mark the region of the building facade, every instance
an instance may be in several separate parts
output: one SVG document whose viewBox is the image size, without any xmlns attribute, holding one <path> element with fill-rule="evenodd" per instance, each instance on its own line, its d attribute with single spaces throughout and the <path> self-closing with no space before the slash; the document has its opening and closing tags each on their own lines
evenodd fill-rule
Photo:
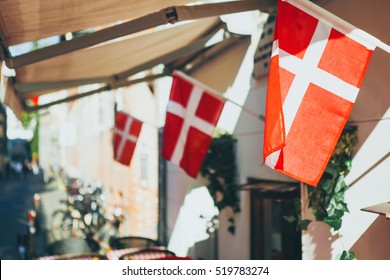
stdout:
<svg viewBox="0 0 390 280">
<path fill-rule="evenodd" d="M 343 250 L 353 250 L 357 259 L 390 259 L 390 238 L 390 222 L 382 215 L 361 211 L 362 208 L 388 201 L 390 193 L 388 185 L 389 179 L 389 148 L 390 126 L 389 117 L 390 99 L 388 95 L 389 81 L 386 76 L 390 69 L 390 55 L 378 48 L 374 52 L 352 113 L 348 123 L 357 126 L 358 142 L 353 156 L 352 169 L 345 181 L 349 187 L 344 198 L 350 211 L 344 215 L 342 226 L 338 233 L 332 231 L 325 223 L 313 221 L 307 230 L 297 232 L 286 224 L 283 217 L 294 213 L 293 199 L 298 198 L 304 206 L 306 202 L 307 186 L 297 186 L 295 181 L 270 169 L 263 164 L 262 153 L 264 124 L 261 120 L 264 116 L 268 77 L 266 53 L 270 51 L 268 43 L 258 44 L 260 37 L 255 35 L 256 31 L 252 35 L 252 52 L 243 60 L 239 69 L 244 69 L 246 63 L 252 63 L 250 73 L 235 76 L 235 83 L 240 84 L 239 93 L 229 90 L 225 95 L 242 105 L 244 109 L 231 112 L 231 116 L 239 116 L 231 124 L 233 135 L 237 140 L 237 162 L 240 185 L 253 181 L 254 188 L 250 191 L 239 191 L 241 211 L 236 217 L 236 232 L 233 236 L 227 229 L 229 225 L 226 221 L 230 213 L 220 212 L 220 224 L 217 236 L 208 236 L 210 250 L 204 250 L 205 236 L 187 246 L 188 252 L 195 258 L 246 259 L 260 258 L 267 259 L 291 258 L 300 259 L 336 259 Z M 388 44 L 390 40 L 389 33 L 386 29 L 388 18 L 385 13 L 385 7 L 390 7 L 388 2 L 379 0 L 369 4 L 365 1 L 318 1 L 322 7 L 361 29 L 375 36 Z M 189 207 L 187 198 L 194 190 L 203 186 L 205 182 L 191 180 L 174 168 L 168 171 L 168 213 L 169 235 L 173 237 L 174 227 L 183 208 Z M 257 29 L 260 33 L 264 30 L 263 40 L 272 39 L 272 35 L 267 37 L 268 29 L 264 19 Z M 278 192 L 283 184 L 292 190 L 288 195 L 283 195 Z M 263 189 L 269 185 L 275 190 L 264 194 Z M 310 217 L 310 209 L 303 209 L 304 217 Z M 256 113 L 261 118 L 255 118 L 247 111 Z"/>
</svg>

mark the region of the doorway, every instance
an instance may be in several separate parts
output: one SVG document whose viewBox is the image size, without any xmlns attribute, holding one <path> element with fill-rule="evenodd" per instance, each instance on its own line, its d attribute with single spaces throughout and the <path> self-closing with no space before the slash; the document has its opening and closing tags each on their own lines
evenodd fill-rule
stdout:
<svg viewBox="0 0 390 280">
<path fill-rule="evenodd" d="M 298 228 L 296 222 L 289 222 L 284 218 L 295 214 L 295 201 L 300 198 L 299 184 L 295 183 L 278 182 L 262 181 L 258 181 L 251 190 L 251 259 L 278 260 L 297 260 L 302 259 L 302 253 L 301 232 Z"/>
</svg>

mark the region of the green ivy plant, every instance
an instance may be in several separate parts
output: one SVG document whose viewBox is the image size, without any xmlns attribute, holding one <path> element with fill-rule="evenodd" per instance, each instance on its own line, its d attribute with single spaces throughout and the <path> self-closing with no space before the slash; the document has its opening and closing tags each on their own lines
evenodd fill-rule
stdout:
<svg viewBox="0 0 390 280">
<path fill-rule="evenodd" d="M 22 115 L 21 121 L 23 128 L 32 130 L 33 132 L 33 137 L 30 142 L 31 153 L 35 153 L 38 154 L 39 144 L 39 120 L 40 120 L 38 112 L 33 112 L 29 113 L 23 112 Z"/>
<path fill-rule="evenodd" d="M 349 173 L 351 167 L 353 148 L 357 142 L 356 127 L 347 127 L 342 134 L 337 144 L 330 160 L 323 175 L 322 176 L 318 185 L 316 188 L 310 187 L 308 188 L 309 202 L 308 206 L 313 209 L 313 214 L 317 221 L 323 221 L 336 231 L 340 230 L 342 223 L 342 218 L 346 212 L 349 212 L 347 205 L 344 201 L 344 195 L 348 188 L 344 180 L 345 176 Z"/>
<path fill-rule="evenodd" d="M 231 208 L 233 214 L 228 219 L 229 225 L 228 230 L 231 234 L 235 234 L 235 223 L 234 214 L 240 212 L 239 200 L 236 191 L 232 186 L 234 186 L 236 181 L 236 171 L 235 148 L 236 140 L 228 133 L 219 131 L 214 137 L 211 144 L 200 171 L 202 176 L 208 179 L 209 184 L 207 186 L 216 206 L 220 212 L 226 208 Z M 217 225 L 218 223 L 213 222 L 212 225 Z"/>
<path fill-rule="evenodd" d="M 348 187 L 345 182 L 344 179 L 351 169 L 352 155 L 355 146 L 357 142 L 357 129 L 353 126 L 347 126 L 341 135 L 325 171 L 321 178 L 317 187 L 308 187 L 308 207 L 312 209 L 316 221 L 321 221 L 329 225 L 336 232 L 342 227 L 342 219 L 345 213 L 349 211 L 347 205 L 344 201 L 344 197 Z M 297 217 L 291 216 L 284 218 L 290 222 L 298 221 L 298 225 L 302 230 L 306 230 L 312 220 L 308 219 L 302 219 L 300 200 L 295 201 Z M 337 257 L 340 259 L 355 259 L 355 254 L 351 251 L 344 251 Z"/>
<path fill-rule="evenodd" d="M 343 252 L 336 257 L 336 259 L 341 260 L 354 260 L 356 257 L 354 252 L 350 250 L 348 251 L 344 250 Z"/>
</svg>

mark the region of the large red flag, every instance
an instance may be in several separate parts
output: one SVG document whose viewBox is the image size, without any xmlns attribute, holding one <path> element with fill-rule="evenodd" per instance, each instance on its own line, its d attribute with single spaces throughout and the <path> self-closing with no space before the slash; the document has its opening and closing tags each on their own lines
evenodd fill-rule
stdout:
<svg viewBox="0 0 390 280">
<path fill-rule="evenodd" d="M 347 28 L 335 20 L 334 16 L 330 18 L 324 18 L 323 10 L 319 13 L 315 5 L 307 1 L 299 0 L 283 1 L 279 0 L 277 18 L 271 60 L 267 98 L 264 149 L 264 160 L 267 165 L 280 172 L 313 186 L 317 185 L 324 171 L 352 109 L 375 45 L 369 43 L 369 34 L 356 36 L 356 33 L 363 34 L 362 30 L 352 30 L 351 26 L 346 23 Z"/>
<path fill-rule="evenodd" d="M 138 120 L 123 112 L 117 112 L 115 118 L 114 141 L 113 145 L 114 147 L 114 159 L 119 162 L 125 165 L 129 165 L 141 130 L 142 122 Z"/>
<path fill-rule="evenodd" d="M 225 100 L 221 95 L 215 92 L 191 78 L 179 72 L 173 73 L 173 81 L 167 110 L 165 128 L 164 126 L 162 156 L 166 159 L 181 167 L 189 176 L 196 178 L 208 149 L 211 142 L 213 133 L 223 108 Z"/>
</svg>

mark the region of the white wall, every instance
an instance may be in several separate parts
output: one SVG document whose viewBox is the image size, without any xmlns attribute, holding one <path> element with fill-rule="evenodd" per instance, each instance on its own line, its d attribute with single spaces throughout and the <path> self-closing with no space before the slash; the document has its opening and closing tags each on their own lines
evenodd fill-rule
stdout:
<svg viewBox="0 0 390 280">
<path fill-rule="evenodd" d="M 233 134 L 237 140 L 237 162 L 239 177 L 239 183 L 246 183 L 249 176 L 250 177 L 268 180 L 293 181 L 292 179 L 281 174 L 271 169 L 263 164 L 263 152 L 264 122 L 256 116 L 265 115 L 265 104 L 267 84 L 267 76 L 257 80 L 246 77 L 251 80 L 249 93 L 244 104 L 244 108 L 248 111 L 242 111 Z M 220 259 L 250 259 L 250 193 L 244 191 L 238 193 L 241 200 L 241 211 L 236 218 L 236 232 L 234 236 L 228 233 L 223 218 L 221 228 L 219 231 L 219 249 Z M 224 244 L 229 244 L 229 246 L 224 246 Z"/>
<path fill-rule="evenodd" d="M 362 208 L 385 202 L 390 200 L 390 119 L 390 97 L 389 93 L 390 83 L 389 75 L 390 71 L 390 55 L 379 49 L 376 49 L 370 63 L 361 89 L 350 118 L 358 127 L 358 141 L 357 150 L 353 159 L 351 173 L 346 177 L 346 182 L 350 187 L 346 194 L 345 200 L 350 211 L 343 219 L 343 225 L 340 231 L 342 238 L 335 237 L 324 224 L 314 223 L 310 226 L 308 232 L 304 232 L 303 241 L 303 259 L 333 259 L 344 250 L 352 249 L 356 254 L 357 259 L 390 259 L 390 221 L 381 216 L 361 211 Z M 390 19 L 388 15 L 390 8 L 390 2 L 383 0 L 370 1 L 356 0 L 345 0 L 341 1 L 330 1 L 326 8 L 358 27 L 378 37 L 389 45 L 390 41 L 390 34 L 388 30 Z"/>
<path fill-rule="evenodd" d="M 180 169 L 169 162 L 167 165 L 167 228 L 168 249 L 174 252 L 179 256 L 190 256 L 194 259 L 215 259 L 217 253 L 215 248 L 214 235 L 207 232 L 207 223 L 211 220 L 213 216 L 218 215 L 218 209 L 214 206 L 214 202 L 209 192 L 205 186 L 205 181 L 200 177 L 196 180 L 189 177 Z"/>
<path fill-rule="evenodd" d="M 347 193 L 346 198 L 351 213 L 346 215 L 340 232 L 343 236 L 342 240 L 332 235 L 327 224 L 314 222 L 310 226 L 309 231 L 303 233 L 303 259 L 329 259 L 334 258 L 344 249 L 353 249 L 359 259 L 390 259 L 390 222 L 377 215 L 360 211 L 361 208 L 384 202 L 390 199 L 389 176 L 390 161 L 389 157 L 390 145 L 390 120 L 385 120 L 380 122 L 365 122 L 359 123 L 359 150 L 354 158 L 352 171 L 347 178 L 347 183 L 352 183 L 376 163 L 381 160 L 379 165 L 374 167 L 372 171 L 355 183 Z M 390 70 L 390 56 L 377 48 L 373 56 L 354 110 L 351 116 L 351 120 L 356 121 L 375 119 L 390 116 L 390 97 L 388 91 L 390 87 L 390 80 L 388 74 Z M 252 115 L 242 111 L 233 135 L 238 139 L 237 152 L 240 180 L 245 183 L 247 176 L 265 179 L 286 180 L 292 180 L 262 165 L 263 127 Z M 390 24 L 386 11 L 390 10 L 390 2 L 381 0 L 371 2 L 351 1 L 328 1 L 325 8 L 389 43 L 390 39 L 388 28 Z M 241 200 L 242 211 L 237 218 L 237 232 L 235 236 L 228 234 L 222 217 L 222 224 L 219 233 L 219 259 L 248 259 L 250 255 L 250 224 L 249 193 L 241 193 Z M 267 76 L 251 82 L 251 88 L 243 107 L 264 115 L 267 84 Z"/>
<path fill-rule="evenodd" d="M 303 234 L 303 259 L 331 259 L 341 252 L 342 247 L 355 250 L 358 258 L 389 258 L 390 250 L 388 241 L 390 222 L 371 214 L 360 211 L 361 208 L 385 201 L 390 197 L 389 175 L 390 160 L 388 156 L 368 174 L 354 184 L 345 197 L 352 214 L 346 214 L 341 232 L 344 236 L 342 242 L 332 235 L 325 224 L 313 222 L 310 226 L 310 231 Z M 249 177 L 287 181 L 294 181 L 263 165 L 262 155 L 264 123 L 255 116 L 264 115 L 267 84 L 267 76 L 256 79 L 250 78 L 253 67 L 253 49 L 245 59 L 242 68 L 239 72 L 236 86 L 229 89 L 226 96 L 246 108 L 241 111 L 231 104 L 232 110 L 229 116 L 239 116 L 231 119 L 233 123 L 228 124 L 237 139 L 237 155 L 239 178 L 239 183 L 245 183 Z M 351 118 L 358 121 L 383 117 L 389 109 L 390 101 L 389 90 L 390 56 L 377 49 L 373 57 Z M 325 8 L 389 43 L 390 39 L 388 30 L 389 22 L 388 13 L 390 2 L 385 0 L 368 1 L 360 0 L 336 0 L 332 1 L 323 1 Z M 347 179 L 351 183 L 390 151 L 390 121 L 359 123 L 359 150 L 354 159 L 352 172 Z M 227 232 L 226 213 L 222 212 L 218 234 L 218 259 L 250 259 L 250 219 L 249 192 L 240 193 L 242 211 L 236 217 L 236 235 Z M 170 177 L 175 181 L 176 187 L 169 185 L 173 182 L 168 181 L 168 223 L 171 232 L 174 228 L 175 222 L 183 202 L 183 198 L 190 192 L 194 184 L 183 179 L 175 170 L 169 170 L 178 178 Z M 381 242 L 373 244 L 373 240 L 378 238 Z"/>
<path fill-rule="evenodd" d="M 227 102 L 219 122 L 218 127 L 232 132 L 237 140 L 237 149 L 238 183 L 246 183 L 248 177 L 254 177 L 267 179 L 292 180 L 262 165 L 262 149 L 264 124 L 259 117 L 265 110 L 265 96 L 267 84 L 267 76 L 258 80 L 252 79 L 254 55 L 261 33 L 261 21 L 265 19 L 263 14 L 255 14 L 252 23 L 252 43 L 242 56 L 238 65 L 228 65 L 223 67 L 238 67 L 238 72 L 231 86 L 227 90 L 224 96 L 235 103 Z M 217 244 L 210 241 L 209 245 L 218 247 L 218 259 L 250 259 L 250 216 L 249 193 L 239 192 L 241 212 L 235 216 L 236 230 L 234 235 L 230 234 L 227 229 L 229 225 L 227 221 L 230 214 L 229 209 L 223 210 L 220 216 L 220 227 L 218 231 Z M 169 235 L 174 230 L 185 196 L 189 194 L 193 188 L 202 185 L 197 181 L 192 181 L 169 164 L 168 169 L 168 216 Z M 200 75 L 195 77 L 207 84 L 211 83 L 210 79 L 215 81 L 214 76 L 220 73 L 219 78 L 224 76 L 224 70 L 218 65 L 210 64 L 206 70 L 211 73 L 209 77 Z M 199 250 L 199 246 L 194 246 L 190 251 L 195 257 L 212 258 L 212 250 Z M 225 65 L 230 58 L 226 58 L 221 65 Z M 241 111 L 240 106 L 245 108 Z"/>
<path fill-rule="evenodd" d="M 250 83 L 253 66 L 253 58 L 254 48 L 258 41 L 254 40 L 254 46 L 251 45 L 249 49 L 244 45 L 235 46 L 233 52 L 229 52 L 209 62 L 203 70 L 193 73 L 195 78 L 212 87 L 221 92 L 226 91 L 225 96 L 239 105 L 243 105 L 251 87 Z M 241 200 L 241 207 L 242 211 L 236 218 L 236 233 L 233 237 L 227 229 L 228 210 L 222 211 L 220 218 L 220 227 L 218 231 L 217 244 L 214 241 L 214 236 L 203 236 L 190 248 L 189 253 L 196 258 L 200 258 L 211 259 L 217 257 L 220 259 L 249 259 L 249 206 L 248 197 L 240 192 Z M 179 213 L 182 209 L 184 203 L 185 197 L 198 187 L 204 185 L 200 180 L 192 180 L 182 174 L 180 170 L 169 164 L 168 167 L 168 180 L 167 184 L 168 192 L 168 199 L 167 203 L 168 211 L 168 224 L 170 237 L 176 226 L 178 221 Z M 242 125 L 250 131 L 250 135 L 255 130 L 255 136 L 261 138 L 261 123 L 256 116 L 250 115 L 248 124 L 248 119 L 241 120 L 239 106 L 227 102 L 217 127 L 233 132 L 235 128 Z M 258 14 L 241 14 L 234 20 L 243 27 L 244 22 L 251 25 L 246 30 L 254 30 L 258 33 L 257 26 Z M 239 182 L 246 182 L 247 171 L 244 171 L 248 166 L 239 162 Z M 241 153 L 249 152 L 239 141 L 237 149 L 238 161 L 245 161 L 245 155 Z M 257 114 L 258 110 L 256 104 L 253 104 L 254 114 Z M 256 166 L 260 166 L 260 162 L 255 157 Z M 210 207 L 207 206 L 205 211 L 211 213 Z M 185 232 L 182 240 L 186 239 Z M 250 147 L 257 146 L 253 143 Z M 210 238 L 207 240 L 200 240 L 206 238 Z M 252 15 L 254 18 L 249 20 Z M 244 145 L 248 145 L 245 141 Z M 250 170 L 257 169 L 255 167 Z"/>
</svg>

